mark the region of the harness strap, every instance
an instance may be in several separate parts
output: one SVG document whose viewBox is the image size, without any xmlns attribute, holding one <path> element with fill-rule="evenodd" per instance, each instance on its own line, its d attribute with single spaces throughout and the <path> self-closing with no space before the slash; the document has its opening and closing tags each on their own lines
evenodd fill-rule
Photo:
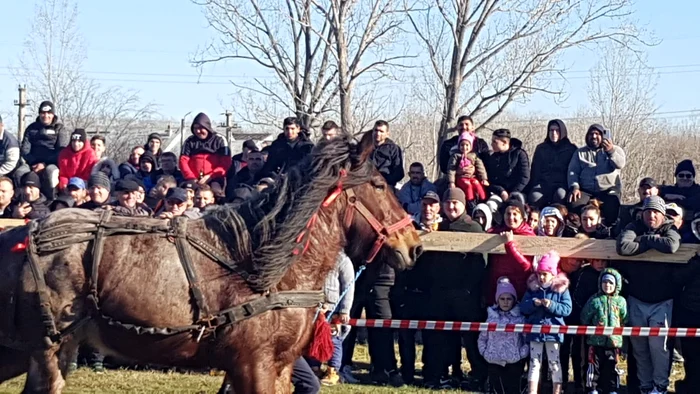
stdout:
<svg viewBox="0 0 700 394">
<path fill-rule="evenodd" d="M 89 273 L 90 279 L 90 285 L 88 295 L 88 300 L 91 302 L 95 312 L 99 310 L 98 297 L 98 282 L 99 268 L 104 248 L 105 234 L 105 225 L 110 219 L 112 215 L 112 210 L 105 210 L 101 214 L 94 240 L 92 246 L 92 264 L 88 266 L 91 268 Z"/>
<path fill-rule="evenodd" d="M 198 279 L 192 263 L 192 259 L 190 254 L 186 235 L 187 229 L 187 223 L 188 219 L 183 216 L 172 219 L 172 224 L 174 228 L 175 245 L 179 256 L 179 259 L 186 275 L 189 284 L 190 290 L 198 310 L 195 316 L 195 321 L 200 321 L 210 316 L 209 309 L 203 294 L 200 288 Z"/>
<path fill-rule="evenodd" d="M 251 279 L 252 275 L 246 271 L 238 267 L 235 263 L 219 253 L 216 248 L 214 248 L 199 238 L 191 235 L 186 235 L 187 241 L 196 249 L 203 254 L 223 267 L 239 275 L 247 282 Z"/>
<path fill-rule="evenodd" d="M 44 346 L 49 347 L 54 344 L 54 338 L 57 338 L 60 334 L 56 327 L 51 309 L 50 298 L 44 275 L 40 268 L 37 260 L 38 256 L 36 250 L 35 236 L 38 229 L 38 221 L 30 221 L 28 231 L 27 254 L 27 258 L 31 272 L 37 288 L 36 289 L 38 297 L 42 324 L 44 328 Z"/>
<path fill-rule="evenodd" d="M 286 308 L 306 308 L 315 307 L 325 299 L 323 291 L 282 291 L 284 292 L 269 293 L 263 296 L 257 297 L 248 302 L 220 311 L 207 320 L 206 329 L 212 330 L 243 321 L 268 311 Z M 100 315 L 101 319 L 111 326 L 117 327 L 139 335 L 174 335 L 188 332 L 193 333 L 202 330 L 203 324 L 197 324 L 173 327 L 145 327 L 134 324 L 121 322 L 105 315 Z"/>
</svg>

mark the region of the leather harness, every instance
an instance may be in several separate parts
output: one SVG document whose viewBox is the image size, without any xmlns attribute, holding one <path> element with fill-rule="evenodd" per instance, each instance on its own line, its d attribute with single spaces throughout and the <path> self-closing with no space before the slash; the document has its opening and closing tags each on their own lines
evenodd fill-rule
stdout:
<svg viewBox="0 0 700 394">
<path fill-rule="evenodd" d="M 319 306 L 325 299 L 323 291 L 268 291 L 250 301 L 212 314 L 202 291 L 190 252 L 192 247 L 226 269 L 239 275 L 247 282 L 256 279 L 253 275 L 240 268 L 212 246 L 187 232 L 189 218 L 178 217 L 159 225 L 135 222 L 115 223 L 111 211 L 103 211 L 97 220 L 74 220 L 60 221 L 48 226 L 41 226 L 42 220 L 30 221 L 26 243 L 27 261 L 36 285 L 44 336 L 41 344 L 19 341 L 0 335 L 0 344 L 22 350 L 48 348 L 58 343 L 66 336 L 72 334 L 92 318 L 99 318 L 110 326 L 115 326 L 139 335 L 173 335 L 189 332 L 197 335 L 197 343 L 205 336 L 212 333 L 218 328 L 243 321 L 268 311 L 284 308 L 307 308 Z M 101 313 L 98 294 L 98 275 L 106 238 L 113 235 L 142 234 L 162 234 L 175 244 L 181 264 L 187 278 L 192 297 L 197 307 L 194 324 L 175 327 L 146 327 L 118 321 Z M 91 262 L 86 268 L 89 281 L 87 298 L 91 311 L 62 330 L 58 330 L 51 309 L 49 290 L 46 284 L 44 274 L 38 261 L 40 255 L 58 252 L 74 244 L 92 241 Z M 367 258 L 367 264 L 373 261 L 389 236 L 412 224 L 409 216 L 390 226 L 383 226 L 363 203 L 359 201 L 351 188 L 343 190 L 342 183 L 345 173 L 341 171 L 341 179 L 335 192 L 330 194 L 322 206 L 327 206 L 342 192 L 347 193 L 348 203 L 344 217 L 344 224 L 347 229 L 351 225 L 355 209 L 364 217 L 377 234 L 377 238 Z M 301 244 L 302 238 L 306 239 L 305 251 L 308 246 L 308 231 L 317 218 L 315 214 L 297 240 Z M 299 255 L 299 249 L 295 249 L 292 258 Z"/>
</svg>

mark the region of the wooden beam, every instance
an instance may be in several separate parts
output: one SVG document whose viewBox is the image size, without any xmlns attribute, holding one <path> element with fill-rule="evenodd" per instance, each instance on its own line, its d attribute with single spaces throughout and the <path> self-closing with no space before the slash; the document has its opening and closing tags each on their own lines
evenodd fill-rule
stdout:
<svg viewBox="0 0 700 394">
<path fill-rule="evenodd" d="M 655 251 L 649 251 L 636 256 L 621 256 L 616 253 L 616 240 L 604 240 L 542 237 L 538 236 L 514 236 L 519 249 L 524 255 L 533 256 L 541 256 L 554 248 L 562 257 L 573 257 L 583 259 L 621 260 L 678 263 L 687 263 L 699 250 L 700 245 L 688 244 L 682 244 L 679 250 L 673 254 L 666 254 Z M 424 233 L 421 237 L 425 251 L 442 251 L 505 254 L 505 248 L 500 235 L 453 232 L 440 232 Z"/>
<path fill-rule="evenodd" d="M 21 226 L 26 224 L 25 220 L 23 219 L 0 219 L 0 229 L 6 229 L 8 228 Z"/>
</svg>

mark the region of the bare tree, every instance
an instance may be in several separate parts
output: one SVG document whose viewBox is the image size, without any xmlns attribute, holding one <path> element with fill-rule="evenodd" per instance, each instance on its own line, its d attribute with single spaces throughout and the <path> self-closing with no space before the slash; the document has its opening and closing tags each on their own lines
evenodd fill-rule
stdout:
<svg viewBox="0 0 700 394">
<path fill-rule="evenodd" d="M 415 0 L 407 16 L 418 38 L 426 49 L 432 73 L 437 81 L 435 94 L 444 99 L 439 142 L 445 139 L 458 114 L 464 113 L 483 119 L 482 126 L 491 122 L 512 102 L 536 92 L 554 95 L 562 94 L 551 78 L 564 70 L 557 63 L 560 55 L 571 48 L 594 42 L 609 40 L 624 42 L 638 38 L 634 27 L 626 24 L 623 19 L 631 14 L 629 0 L 457 0 Z"/>
<path fill-rule="evenodd" d="M 98 130 L 109 133 L 110 149 L 120 150 L 120 144 L 127 143 L 125 136 L 131 134 L 135 125 L 155 114 L 155 104 L 142 104 L 137 92 L 113 86 L 104 87 L 95 80 L 85 75 L 83 65 L 86 55 L 85 45 L 79 32 L 77 20 L 78 12 L 77 4 L 72 0 L 43 0 L 37 4 L 30 34 L 24 43 L 24 49 L 18 60 L 18 66 L 12 68 L 15 79 L 22 83 L 26 83 L 29 99 L 36 104 L 43 100 L 51 100 L 66 127 L 71 128 L 84 128 L 88 130 Z"/>
<path fill-rule="evenodd" d="M 658 108 L 654 102 L 654 96 L 658 75 L 647 65 L 645 56 L 630 51 L 618 45 L 608 45 L 604 49 L 596 66 L 592 69 L 589 90 L 589 99 L 592 109 L 592 114 L 596 120 L 612 131 L 613 142 L 626 150 L 627 164 L 623 171 L 624 177 L 624 195 L 633 196 L 640 179 L 646 176 L 653 176 L 648 161 L 650 159 L 649 142 L 660 139 L 659 122 L 653 121 L 653 117 Z"/>
</svg>

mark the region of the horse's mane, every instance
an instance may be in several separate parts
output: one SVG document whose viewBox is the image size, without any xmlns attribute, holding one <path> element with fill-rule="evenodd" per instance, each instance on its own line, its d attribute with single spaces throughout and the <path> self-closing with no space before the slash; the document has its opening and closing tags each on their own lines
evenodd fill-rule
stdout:
<svg viewBox="0 0 700 394">
<path fill-rule="evenodd" d="M 218 233 L 237 262 L 248 260 L 252 263 L 250 269 L 255 276 L 248 282 L 255 291 L 265 291 L 275 286 L 282 278 L 295 259 L 292 253 L 297 244 L 296 240 L 311 218 L 320 208 L 322 203 L 333 188 L 337 187 L 341 170 L 346 170 L 348 175 L 343 182 L 344 187 L 351 187 L 367 182 L 373 174 L 371 165 L 357 152 L 358 146 L 352 143 L 348 136 L 318 143 L 308 158 L 290 169 L 278 179 L 277 185 L 273 190 L 264 192 L 239 206 L 229 205 L 213 209 L 203 217 L 208 226 Z"/>
</svg>

